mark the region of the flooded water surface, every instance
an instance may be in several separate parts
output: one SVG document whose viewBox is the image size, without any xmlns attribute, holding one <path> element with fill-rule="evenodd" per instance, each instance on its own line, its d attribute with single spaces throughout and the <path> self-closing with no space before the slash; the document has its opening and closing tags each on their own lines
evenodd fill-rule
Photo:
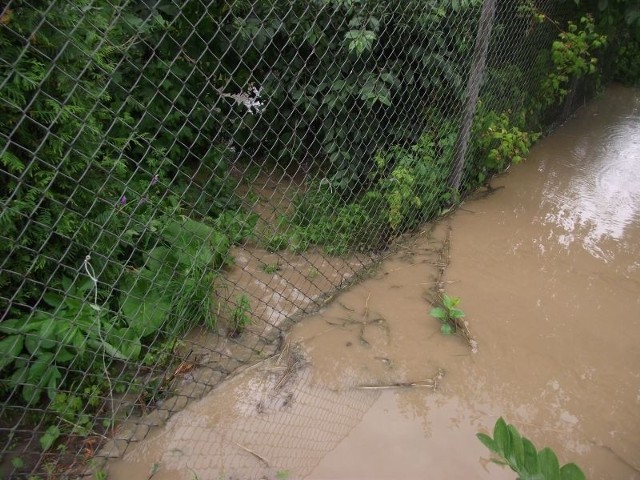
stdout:
<svg viewBox="0 0 640 480">
<path fill-rule="evenodd" d="M 490 461 L 490 456 L 474 435 L 489 430 L 501 415 L 539 447 L 552 446 L 563 463 L 576 462 L 591 479 L 640 479 L 640 91 L 613 86 L 570 121 L 534 147 L 526 162 L 493 181 L 494 194 L 466 202 L 455 214 L 399 243 L 396 253 L 364 281 L 336 297 L 326 308 L 296 325 L 287 337 L 284 352 L 259 362 L 176 415 L 141 442 L 130 447 L 123 459 L 109 463 L 109 478 L 258 479 L 294 478 L 513 479 L 516 475 Z M 437 288 L 459 297 L 478 351 L 473 354 L 466 338 L 440 335 L 438 322 L 428 315 Z"/>
</svg>

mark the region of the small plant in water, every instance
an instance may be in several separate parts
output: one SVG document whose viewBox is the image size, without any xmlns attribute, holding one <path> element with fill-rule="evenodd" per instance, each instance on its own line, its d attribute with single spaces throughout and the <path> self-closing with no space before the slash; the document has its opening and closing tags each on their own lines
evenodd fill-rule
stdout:
<svg viewBox="0 0 640 480">
<path fill-rule="evenodd" d="M 444 294 L 441 299 L 441 306 L 438 306 L 431 309 L 430 315 L 437 319 L 441 322 L 441 334 L 450 335 L 456 333 L 458 326 L 458 321 L 464 317 L 465 315 L 461 309 L 457 308 L 461 300 L 459 297 L 452 297 L 446 294 Z"/>
<path fill-rule="evenodd" d="M 279 480 L 288 480 L 289 478 L 289 471 L 287 470 L 281 470 L 277 472 L 276 473 L 276 479 Z"/>
<path fill-rule="evenodd" d="M 251 324 L 251 313 L 252 311 L 249 298 L 245 293 L 237 297 L 235 307 L 231 313 L 231 322 L 229 336 L 233 337 L 237 337 L 242 334 L 248 325 Z"/>
<path fill-rule="evenodd" d="M 518 480 L 585 480 L 585 475 L 577 465 L 570 463 L 560 467 L 556 454 L 548 447 L 538 451 L 532 442 L 520 434 L 514 426 L 506 423 L 501 416 L 494 425 L 493 438 L 486 434 L 482 433 L 477 434 L 478 439 L 492 452 L 499 458 L 492 460 L 498 464 L 507 465 L 518 475 Z"/>
</svg>

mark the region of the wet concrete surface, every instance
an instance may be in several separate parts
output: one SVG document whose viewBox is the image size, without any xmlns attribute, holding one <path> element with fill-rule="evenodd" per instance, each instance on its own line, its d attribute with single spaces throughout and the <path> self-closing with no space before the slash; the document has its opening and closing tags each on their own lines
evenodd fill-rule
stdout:
<svg viewBox="0 0 640 480">
<path fill-rule="evenodd" d="M 614 86 L 533 149 L 526 162 L 493 181 L 494 194 L 466 203 L 453 215 L 403 241 L 371 277 L 343 293 L 319 313 L 298 323 L 287 336 L 285 352 L 262 360 L 174 416 L 108 468 L 111 479 L 381 478 L 473 478 L 500 479 L 516 478 L 513 473 L 490 462 L 488 453 L 475 437 L 475 432 L 488 430 L 500 415 L 540 447 L 551 446 L 563 462 L 577 462 L 591 479 L 640 479 L 640 156 L 640 91 Z M 438 322 L 427 314 L 438 288 L 460 298 L 479 351 L 473 354 L 465 338 L 441 336 Z M 435 389 L 432 381 L 440 369 L 446 372 Z"/>
</svg>

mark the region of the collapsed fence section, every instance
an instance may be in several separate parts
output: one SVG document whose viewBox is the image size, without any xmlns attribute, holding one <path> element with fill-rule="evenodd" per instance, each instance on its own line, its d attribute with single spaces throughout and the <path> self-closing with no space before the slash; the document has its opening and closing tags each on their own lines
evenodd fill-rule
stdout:
<svg viewBox="0 0 640 480">
<path fill-rule="evenodd" d="M 598 80 L 597 59 L 608 43 L 586 6 L 546 1 L 451 0 L 398 2 L 370 0 L 254 1 L 158 0 L 7 1 L 0 8 L 0 147 L 2 212 L 0 216 L 0 335 L 2 470 L 8 475 L 28 475 L 43 471 L 84 472 L 85 461 L 111 440 L 116 455 L 136 435 L 122 436 L 122 425 L 139 425 L 138 416 L 155 408 L 160 421 L 240 367 L 275 352 L 294 316 L 321 306 L 330 294 L 353 280 L 388 250 L 395 238 L 444 213 L 507 166 L 522 159 L 539 134 L 580 103 L 575 91 Z"/>
</svg>

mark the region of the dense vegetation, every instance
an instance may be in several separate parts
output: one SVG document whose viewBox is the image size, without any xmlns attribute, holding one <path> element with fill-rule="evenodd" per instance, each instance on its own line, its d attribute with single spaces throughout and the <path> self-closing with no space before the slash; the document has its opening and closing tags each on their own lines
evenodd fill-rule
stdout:
<svg viewBox="0 0 640 480">
<path fill-rule="evenodd" d="M 308 164 L 310 180 L 280 232 L 263 240 L 268 248 L 301 251 L 318 244 L 332 254 L 383 249 L 393 237 L 435 216 L 509 164 L 521 160 L 580 77 L 597 84 L 598 62 L 606 48 L 614 52 L 614 79 L 638 83 L 640 45 L 638 1 L 566 2 L 556 17 L 536 1 L 509 2 L 498 13 L 493 42 L 510 41 L 491 50 L 460 192 L 448 188 L 481 0 L 407 0 L 214 1 L 206 7 L 200 2 L 110 0 L 97 8 L 91 0 L 30 2 L 13 0 L 0 13 L 0 198 L 0 263 L 0 363 L 2 400 L 34 406 L 47 399 L 70 409 L 67 392 L 93 399 L 115 361 L 136 363 L 156 356 L 160 339 L 172 339 L 196 324 L 215 325 L 213 288 L 220 269 L 230 262 L 229 247 L 252 236 L 257 218 L 241 209 L 231 164 L 277 165 L 292 172 Z"/>
</svg>

